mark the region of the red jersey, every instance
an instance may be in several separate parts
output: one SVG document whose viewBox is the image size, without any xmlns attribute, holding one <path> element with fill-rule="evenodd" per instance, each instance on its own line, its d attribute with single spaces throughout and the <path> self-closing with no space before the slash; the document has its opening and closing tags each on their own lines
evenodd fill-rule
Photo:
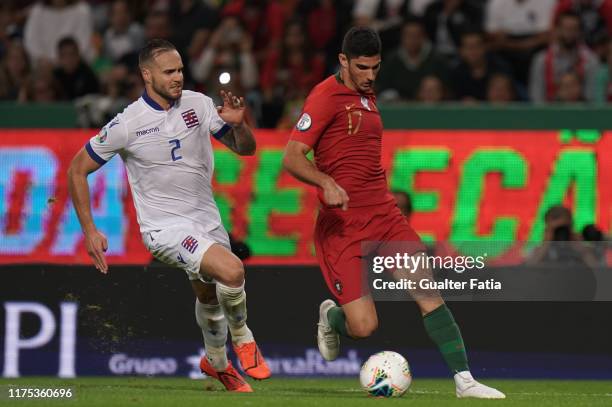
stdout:
<svg viewBox="0 0 612 407">
<path fill-rule="evenodd" d="M 388 191 L 386 176 L 381 164 L 382 122 L 374 94 L 362 94 L 349 88 L 342 83 L 339 77 L 334 75 L 319 83 L 311 92 L 306 100 L 301 117 L 291 134 L 290 138 L 308 145 L 314 150 L 315 162 L 318 170 L 330 176 L 347 192 L 349 199 L 349 207 L 358 207 L 383 204 L 395 199 Z M 319 199 L 324 204 L 322 190 L 319 188 Z"/>
</svg>

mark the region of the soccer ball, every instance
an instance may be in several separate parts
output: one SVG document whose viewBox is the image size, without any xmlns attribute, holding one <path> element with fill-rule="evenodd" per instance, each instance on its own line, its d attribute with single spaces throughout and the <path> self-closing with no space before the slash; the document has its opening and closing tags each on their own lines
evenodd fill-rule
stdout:
<svg viewBox="0 0 612 407">
<path fill-rule="evenodd" d="M 400 397 L 407 391 L 411 384 L 412 378 L 408 362 L 403 356 L 395 352 L 389 351 L 382 351 L 371 356 L 363 365 L 360 372 L 360 382 L 363 389 L 370 395 L 376 397 Z"/>
</svg>

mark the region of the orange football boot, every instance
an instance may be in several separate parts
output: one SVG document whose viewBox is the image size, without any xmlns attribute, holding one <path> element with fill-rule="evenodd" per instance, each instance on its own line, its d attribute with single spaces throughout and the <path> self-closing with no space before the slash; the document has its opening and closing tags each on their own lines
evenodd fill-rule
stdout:
<svg viewBox="0 0 612 407">
<path fill-rule="evenodd" d="M 269 378 L 271 376 L 271 372 L 262 355 L 260 350 L 254 341 L 248 342 L 241 345 L 234 345 L 234 350 L 238 357 L 242 369 L 246 374 L 255 379 L 261 380 Z"/>
<path fill-rule="evenodd" d="M 227 367 L 224 371 L 215 371 L 206 356 L 203 356 L 200 361 L 200 368 L 203 373 L 220 381 L 229 392 L 243 392 L 248 393 L 254 391 L 251 387 L 232 365 L 230 360 Z"/>
</svg>

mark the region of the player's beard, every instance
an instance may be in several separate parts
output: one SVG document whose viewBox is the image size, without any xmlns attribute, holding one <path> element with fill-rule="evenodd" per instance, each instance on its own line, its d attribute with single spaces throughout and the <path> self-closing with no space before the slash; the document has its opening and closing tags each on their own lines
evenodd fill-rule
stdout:
<svg viewBox="0 0 612 407">
<path fill-rule="evenodd" d="M 374 90 L 374 82 L 372 81 L 364 81 L 362 82 L 354 81 L 360 93 L 372 93 Z"/>
<path fill-rule="evenodd" d="M 182 84 L 178 86 L 180 89 L 178 96 L 171 95 L 170 91 L 169 91 L 158 85 L 154 79 L 151 84 L 154 91 L 159 95 L 165 99 L 173 102 L 180 98 L 182 94 Z"/>
<path fill-rule="evenodd" d="M 364 83 L 359 86 L 361 94 L 362 93 L 372 93 L 374 90 L 374 83 L 372 82 L 366 82 L 368 83 Z"/>
<path fill-rule="evenodd" d="M 366 80 L 362 81 L 359 80 L 358 76 L 353 74 L 349 67 L 348 73 L 350 81 L 353 83 L 359 93 L 370 93 L 374 92 L 374 81 L 370 82 Z M 367 84 L 371 85 L 368 87 L 364 86 Z"/>
</svg>

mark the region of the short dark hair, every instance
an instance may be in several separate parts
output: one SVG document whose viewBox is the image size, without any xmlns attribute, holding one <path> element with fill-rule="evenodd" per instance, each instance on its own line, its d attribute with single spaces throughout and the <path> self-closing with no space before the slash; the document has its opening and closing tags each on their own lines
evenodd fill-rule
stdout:
<svg viewBox="0 0 612 407">
<path fill-rule="evenodd" d="M 79 52 L 79 48 L 78 44 L 74 38 L 70 36 L 68 36 L 60 39 L 57 44 L 57 49 L 60 50 L 64 48 L 65 47 L 70 46 L 75 47 Z"/>
<path fill-rule="evenodd" d="M 169 51 L 176 50 L 176 47 L 170 42 L 166 40 L 162 39 L 152 39 L 142 48 L 139 54 L 138 62 L 140 67 L 141 67 L 155 57 L 161 53 Z"/>
<path fill-rule="evenodd" d="M 486 42 L 485 41 L 485 34 L 483 31 L 476 29 L 469 29 L 460 34 L 460 46 L 463 46 L 463 44 L 467 37 L 479 37 L 482 43 Z"/>
<path fill-rule="evenodd" d="M 551 221 L 551 220 L 560 218 L 565 217 L 572 219 L 572 212 L 567 208 L 562 205 L 558 204 L 552 206 L 545 212 L 544 219 L 547 222 Z"/>
<path fill-rule="evenodd" d="M 577 13 L 577 12 L 570 10 L 569 10 L 559 13 L 555 19 L 555 26 L 558 27 L 563 19 L 564 19 L 568 18 L 577 20 L 578 24 L 582 30 L 582 20 L 580 14 Z"/>
<path fill-rule="evenodd" d="M 368 27 L 353 27 L 345 34 L 342 45 L 342 53 L 349 59 L 364 56 L 368 57 L 373 56 L 380 55 L 382 47 L 380 37 L 376 31 Z"/>
<path fill-rule="evenodd" d="M 402 29 L 408 26 L 412 26 L 414 25 L 419 26 L 424 32 L 425 30 L 425 24 L 422 18 L 413 15 L 409 15 L 404 21 L 402 24 Z"/>
</svg>

